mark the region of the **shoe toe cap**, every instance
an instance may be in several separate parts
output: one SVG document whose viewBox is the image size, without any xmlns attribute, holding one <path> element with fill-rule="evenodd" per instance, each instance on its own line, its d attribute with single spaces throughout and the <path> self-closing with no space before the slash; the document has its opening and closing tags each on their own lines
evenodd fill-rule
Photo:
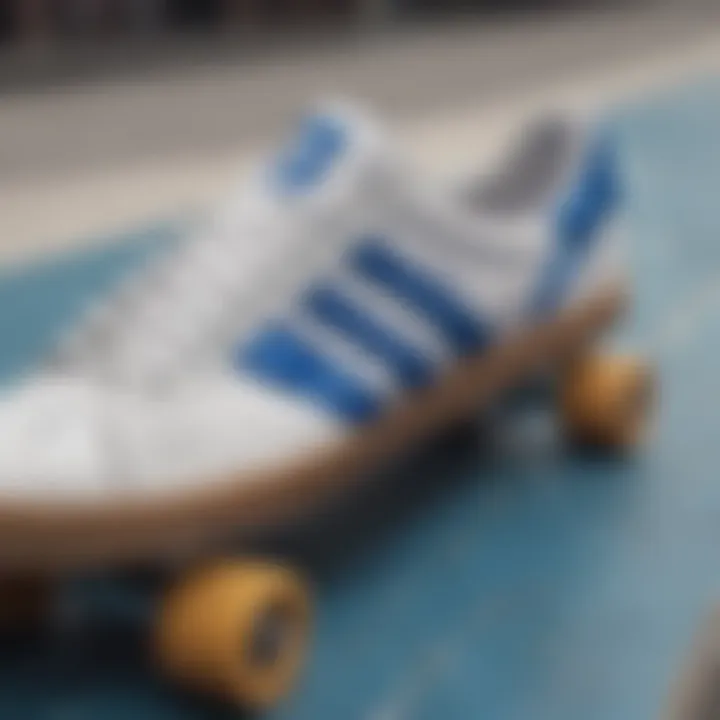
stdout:
<svg viewBox="0 0 720 720">
<path fill-rule="evenodd" d="M 6 392 L 0 400 L 0 493 L 21 497 L 53 495 L 57 489 L 70 496 L 97 492 L 101 488 L 104 471 L 102 455 L 98 435 L 101 427 L 97 417 L 97 404 L 93 388 L 87 384 L 69 379 L 53 378 L 42 378 Z"/>
</svg>

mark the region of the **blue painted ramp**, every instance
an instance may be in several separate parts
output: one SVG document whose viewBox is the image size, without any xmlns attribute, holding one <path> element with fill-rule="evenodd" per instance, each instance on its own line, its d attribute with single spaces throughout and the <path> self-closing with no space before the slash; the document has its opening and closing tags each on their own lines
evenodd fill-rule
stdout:
<svg viewBox="0 0 720 720">
<path fill-rule="evenodd" d="M 353 511 L 330 518 L 294 539 L 293 553 L 318 580 L 318 637 L 306 683 L 294 700 L 271 717 L 304 720 L 467 720 L 650 720 L 656 718 L 697 623 L 720 598 L 720 384 L 717 378 L 720 349 L 720 92 L 709 82 L 622 112 L 620 118 L 628 180 L 628 209 L 639 303 L 617 340 L 644 348 L 658 360 L 664 389 L 658 431 L 645 455 L 627 464 L 567 455 L 543 422 L 509 422 L 487 448 L 437 449 L 353 505 Z M 125 627 L 89 631 L 78 628 L 5 649 L 0 656 L 0 718 L 11 720 L 204 720 L 237 715 L 181 696 L 160 685 L 142 659 L 142 642 Z M 0 364 L 6 376 L 25 371 L 88 294 L 98 291 L 172 233 L 161 228 L 130 242 L 7 273 L 0 282 Z"/>
</svg>

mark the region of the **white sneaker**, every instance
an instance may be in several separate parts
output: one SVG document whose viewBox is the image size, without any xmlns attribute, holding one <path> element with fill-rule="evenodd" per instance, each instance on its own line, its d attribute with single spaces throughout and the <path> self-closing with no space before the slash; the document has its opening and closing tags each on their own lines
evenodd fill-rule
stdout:
<svg viewBox="0 0 720 720">
<path fill-rule="evenodd" d="M 608 278 L 607 227 L 616 207 L 615 171 L 609 142 L 560 122 L 525 135 L 527 143 L 492 181 L 457 194 L 435 186 L 398 157 L 391 142 L 372 120 L 353 110 L 333 108 L 309 117 L 277 159 L 259 169 L 201 231 L 167 253 L 111 296 L 66 339 L 50 367 L 4 395 L 0 404 L 0 493 L 4 502 L 92 504 L 159 497 L 208 485 L 290 464 L 353 436 L 359 427 L 371 426 L 392 404 L 451 370 L 461 357 L 480 354 L 506 331 L 552 312 Z"/>
</svg>

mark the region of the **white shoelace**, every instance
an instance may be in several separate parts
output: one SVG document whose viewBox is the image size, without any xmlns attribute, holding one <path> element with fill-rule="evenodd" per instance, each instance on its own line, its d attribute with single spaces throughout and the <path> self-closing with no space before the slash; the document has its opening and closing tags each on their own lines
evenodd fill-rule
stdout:
<svg viewBox="0 0 720 720">
<path fill-rule="evenodd" d="M 270 207 L 247 207 L 227 213 L 201 234 L 165 251 L 98 304 L 90 308 L 86 316 L 61 343 L 59 357 L 63 366 L 131 383 L 169 379 L 209 345 L 220 346 L 236 325 L 242 305 L 253 296 L 254 280 L 262 277 L 276 260 L 284 236 L 277 217 Z"/>
</svg>

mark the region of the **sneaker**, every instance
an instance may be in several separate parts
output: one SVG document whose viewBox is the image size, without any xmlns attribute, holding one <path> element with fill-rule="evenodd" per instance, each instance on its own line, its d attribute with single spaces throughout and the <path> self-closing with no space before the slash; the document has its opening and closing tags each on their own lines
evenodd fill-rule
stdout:
<svg viewBox="0 0 720 720">
<path fill-rule="evenodd" d="M 333 106 L 306 118 L 279 155 L 253 171 L 240 189 L 197 231 L 112 292 L 63 341 L 51 363 L 20 386 L 5 391 L 0 409 L 0 503 L 92 514 L 105 507 L 203 497 L 207 490 L 264 491 L 270 480 L 297 467 L 317 468 L 324 457 L 338 457 L 385 419 L 408 398 L 436 385 L 466 359 L 478 357 L 509 333 L 551 316 L 583 295 L 590 295 L 618 276 L 605 246 L 618 202 L 612 142 L 608 136 L 558 119 L 524 131 L 521 146 L 490 180 L 451 190 L 424 177 L 399 155 L 391 137 L 375 120 L 353 108 Z M 227 514 L 238 515 L 228 498 Z"/>
</svg>

